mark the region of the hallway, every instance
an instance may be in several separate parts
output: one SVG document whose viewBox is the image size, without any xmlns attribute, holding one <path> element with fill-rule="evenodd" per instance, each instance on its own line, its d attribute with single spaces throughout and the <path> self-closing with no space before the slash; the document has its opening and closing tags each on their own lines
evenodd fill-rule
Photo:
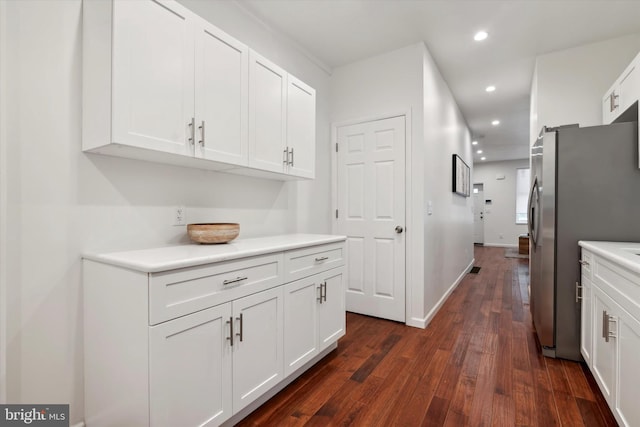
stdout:
<svg viewBox="0 0 640 427">
<path fill-rule="evenodd" d="M 542 357 L 533 331 L 528 302 L 528 259 L 504 258 L 504 248 L 475 247 L 475 265 L 481 267 L 479 273 L 467 275 L 425 330 L 407 327 L 399 323 L 347 313 L 347 335 L 340 342 L 336 350 L 239 424 L 249 426 L 318 426 L 341 425 L 368 426 L 542 426 L 561 425 L 584 426 L 616 426 L 615 421 L 586 366 L 578 363 Z"/>
</svg>

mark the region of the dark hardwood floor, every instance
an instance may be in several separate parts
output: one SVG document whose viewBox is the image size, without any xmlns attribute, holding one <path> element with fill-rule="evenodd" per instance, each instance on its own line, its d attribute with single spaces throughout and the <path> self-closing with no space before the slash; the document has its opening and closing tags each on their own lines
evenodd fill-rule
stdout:
<svg viewBox="0 0 640 427">
<path fill-rule="evenodd" d="M 528 303 L 528 263 L 526 259 L 504 258 L 504 249 L 475 247 L 476 265 L 481 267 L 479 274 L 468 274 L 440 310 L 427 328 L 423 330 L 384 320 L 347 313 L 347 335 L 341 339 L 336 350 L 239 424 L 245 426 L 446 426 L 545 426 L 560 425 L 583 426 L 613 426 L 617 425 L 587 367 L 583 364 L 543 357 L 534 334 Z"/>
</svg>

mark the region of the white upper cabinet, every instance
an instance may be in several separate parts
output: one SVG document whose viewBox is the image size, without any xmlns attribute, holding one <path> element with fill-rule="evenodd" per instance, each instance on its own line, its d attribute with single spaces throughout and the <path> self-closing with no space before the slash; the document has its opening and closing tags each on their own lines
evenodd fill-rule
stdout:
<svg viewBox="0 0 640 427">
<path fill-rule="evenodd" d="M 640 71 L 637 70 L 640 65 L 640 54 L 638 54 L 631 62 L 608 90 L 603 97 L 603 124 L 609 124 L 616 120 L 633 104 L 640 98 Z M 623 120 L 626 121 L 632 121 L 637 120 L 637 116 L 631 120 Z"/>
<path fill-rule="evenodd" d="M 182 155 L 191 155 L 191 149 L 187 141 L 189 131 L 187 125 L 193 115 L 193 95 L 194 91 L 193 68 L 193 43 L 192 14 L 182 6 L 174 2 L 137 1 L 133 2 L 117 1 L 113 2 L 83 2 L 84 24 L 83 149 L 91 149 L 111 143 Z"/>
<path fill-rule="evenodd" d="M 84 1 L 83 6 L 83 151 L 96 153 L 280 179 L 313 178 L 315 158 L 315 91 L 260 55 L 176 2 L 167 0 L 112 0 L 108 1 Z"/>
<path fill-rule="evenodd" d="M 289 174 L 307 178 L 315 178 L 315 102 L 316 98 L 315 90 L 289 74 L 287 85 L 287 142 L 289 158 L 287 164 Z"/>
<path fill-rule="evenodd" d="M 287 161 L 286 138 L 286 92 L 287 76 L 284 70 L 255 52 L 250 51 L 250 87 L 249 110 L 249 136 L 250 140 L 249 149 L 250 155 L 249 166 L 273 172 L 284 172 Z"/>
<path fill-rule="evenodd" d="M 195 79 L 196 83 L 195 96 L 196 156 L 238 165 L 247 165 L 248 159 L 248 47 L 234 39 L 200 18 L 195 31 Z"/>
</svg>

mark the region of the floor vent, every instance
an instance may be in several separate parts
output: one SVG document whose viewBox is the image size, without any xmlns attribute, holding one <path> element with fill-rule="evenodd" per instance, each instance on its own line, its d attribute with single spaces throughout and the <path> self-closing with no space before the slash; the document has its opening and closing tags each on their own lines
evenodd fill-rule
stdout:
<svg viewBox="0 0 640 427">
<path fill-rule="evenodd" d="M 470 274 L 478 274 L 481 268 L 481 267 L 474 266 L 470 271 Z"/>
</svg>

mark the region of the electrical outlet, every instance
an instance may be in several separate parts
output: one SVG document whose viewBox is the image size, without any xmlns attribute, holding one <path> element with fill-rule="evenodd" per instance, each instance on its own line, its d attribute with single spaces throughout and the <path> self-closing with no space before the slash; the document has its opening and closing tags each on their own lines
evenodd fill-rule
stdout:
<svg viewBox="0 0 640 427">
<path fill-rule="evenodd" d="M 181 226 L 186 225 L 186 210 L 185 206 L 178 206 L 175 208 L 174 215 L 174 225 L 177 226 Z"/>
</svg>

